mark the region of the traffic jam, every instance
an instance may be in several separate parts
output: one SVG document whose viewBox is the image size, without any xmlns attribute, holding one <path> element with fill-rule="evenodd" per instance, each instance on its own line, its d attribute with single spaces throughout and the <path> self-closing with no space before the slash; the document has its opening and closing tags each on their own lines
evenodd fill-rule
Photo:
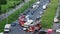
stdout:
<svg viewBox="0 0 60 34">
<path fill-rule="evenodd" d="M 45 9 L 47 9 L 48 5 L 50 2 L 50 0 L 41 0 L 36 2 L 24 12 L 19 15 L 18 20 L 11 24 L 6 24 L 4 28 L 4 34 L 45 34 L 47 32 L 41 33 L 40 32 L 42 28 L 41 23 L 41 18 L 43 15 Z M 49 29 L 50 31 L 49 32 L 53 30 Z M 50 32 L 50 34 L 51 34 L 51 33 Z"/>
</svg>

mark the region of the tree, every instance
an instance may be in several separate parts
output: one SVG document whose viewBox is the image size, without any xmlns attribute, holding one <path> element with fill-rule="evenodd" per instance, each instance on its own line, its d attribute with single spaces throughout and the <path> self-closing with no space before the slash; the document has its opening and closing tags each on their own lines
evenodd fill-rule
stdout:
<svg viewBox="0 0 60 34">
<path fill-rule="evenodd" d="M 25 2 L 25 0 L 21 0 L 24 2 Z"/>
<path fill-rule="evenodd" d="M 2 13 L 1 10 L 1 5 L 7 4 L 7 0 L 0 0 L 0 15 Z"/>
</svg>

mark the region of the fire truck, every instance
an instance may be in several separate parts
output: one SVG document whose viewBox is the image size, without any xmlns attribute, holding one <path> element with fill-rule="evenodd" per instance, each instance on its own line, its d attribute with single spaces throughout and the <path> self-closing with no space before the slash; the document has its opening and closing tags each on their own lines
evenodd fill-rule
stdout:
<svg viewBox="0 0 60 34">
<path fill-rule="evenodd" d="M 34 32 L 36 30 L 40 30 L 41 27 L 39 19 L 41 18 L 37 17 L 36 20 L 32 20 L 30 16 L 28 15 L 22 15 L 18 18 L 20 26 L 24 27 L 23 28 L 23 30 L 28 30 L 28 32 Z"/>
</svg>

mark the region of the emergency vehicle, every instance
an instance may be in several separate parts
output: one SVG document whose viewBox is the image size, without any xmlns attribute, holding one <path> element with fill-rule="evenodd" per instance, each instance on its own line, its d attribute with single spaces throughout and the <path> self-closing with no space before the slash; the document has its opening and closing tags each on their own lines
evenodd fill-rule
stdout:
<svg viewBox="0 0 60 34">
<path fill-rule="evenodd" d="M 29 15 L 25 16 L 27 15 L 23 15 L 21 16 L 20 16 L 18 20 L 19 20 L 20 27 L 21 26 L 25 27 L 22 29 L 24 30 L 28 30 L 28 32 L 32 31 L 32 32 L 36 30 L 39 30 L 41 27 L 40 22 L 39 20 L 38 22 L 39 18 L 36 18 L 36 21 L 33 20 L 29 18 Z"/>
</svg>

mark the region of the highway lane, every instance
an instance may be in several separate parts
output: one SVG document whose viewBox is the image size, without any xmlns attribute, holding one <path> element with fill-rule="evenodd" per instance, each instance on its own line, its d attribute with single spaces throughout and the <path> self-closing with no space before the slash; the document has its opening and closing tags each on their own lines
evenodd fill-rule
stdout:
<svg viewBox="0 0 60 34">
<path fill-rule="evenodd" d="M 17 26 L 12 27 L 12 29 L 10 33 L 6 33 L 4 34 L 32 34 L 32 32 L 30 33 L 26 32 L 28 33 L 25 32 L 27 31 L 23 31 L 21 26 L 19 25 L 15 25 Z M 36 10 L 32 10 L 31 12 L 27 13 L 30 15 L 32 11 L 34 11 L 35 11 L 33 15 L 34 19 L 33 17 L 34 20 L 37 16 L 40 16 L 39 12 L 40 14 L 40 12 L 44 12 L 42 8 L 44 2 L 42 1 L 41 1 L 40 5 Z M 14 22 L 18 23 L 20 22 L 16 21 Z M 30 13 L 30 14 L 29 14 L 29 13 Z"/>
</svg>

